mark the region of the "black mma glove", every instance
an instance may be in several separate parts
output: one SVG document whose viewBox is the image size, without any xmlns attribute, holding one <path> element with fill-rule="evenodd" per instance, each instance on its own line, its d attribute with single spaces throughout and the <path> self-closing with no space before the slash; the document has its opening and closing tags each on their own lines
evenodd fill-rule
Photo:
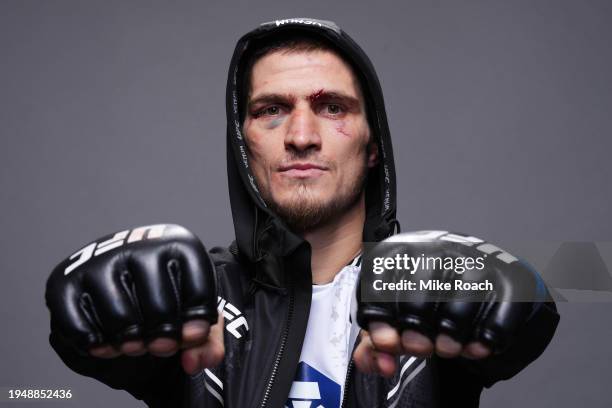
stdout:
<svg viewBox="0 0 612 408">
<path fill-rule="evenodd" d="M 397 330 L 398 338 L 407 330 L 423 335 L 431 341 L 429 352 L 438 351 L 436 340 L 447 336 L 463 347 L 476 344 L 488 352 L 499 354 L 511 346 L 519 333 L 541 305 L 550 298 L 543 282 L 536 272 L 526 263 L 497 247 L 474 237 L 440 231 L 424 231 L 393 236 L 366 251 L 362 265 L 361 276 L 357 291 L 358 303 L 357 320 L 362 329 L 369 330 L 372 323 L 382 322 Z M 372 273 L 373 257 L 396 259 L 399 254 L 415 258 L 468 259 L 480 259 L 484 269 L 474 269 L 460 273 L 450 268 L 438 266 L 429 271 L 419 271 L 412 275 L 404 269 L 391 268 L 382 272 Z M 398 282 L 405 279 L 413 281 L 417 290 L 394 290 L 382 292 L 373 290 L 374 281 L 383 277 L 386 282 Z M 436 285 L 418 291 L 420 281 L 434 280 Z M 399 355 L 406 350 L 396 345 L 384 351 Z M 551 325 L 553 333 L 558 316 L 546 325 L 546 332 Z M 455 289 L 459 280 L 459 287 L 481 288 L 475 291 Z M 445 284 L 446 290 L 437 290 L 431 288 Z M 548 343 L 550 337 L 546 337 L 544 345 Z M 462 355 L 454 353 L 451 357 Z M 376 287 L 382 287 L 379 281 Z"/>
<path fill-rule="evenodd" d="M 59 264 L 53 271 L 47 282 L 46 291 L 46 303 L 51 313 L 52 337 L 57 336 L 84 355 L 93 347 L 112 344 L 116 348 L 123 342 L 131 340 L 142 340 L 146 343 L 156 338 L 172 338 L 180 342 L 182 323 L 196 319 L 203 319 L 214 325 L 218 316 L 216 305 L 217 299 L 214 267 L 203 245 L 195 235 L 179 225 L 154 225 L 116 232 L 87 245 Z"/>
</svg>

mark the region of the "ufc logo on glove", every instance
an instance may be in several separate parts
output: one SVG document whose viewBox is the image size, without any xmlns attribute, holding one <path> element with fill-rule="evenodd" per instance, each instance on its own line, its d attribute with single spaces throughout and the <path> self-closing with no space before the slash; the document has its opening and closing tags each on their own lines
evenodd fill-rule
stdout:
<svg viewBox="0 0 612 408">
<path fill-rule="evenodd" d="M 64 270 L 64 275 L 68 275 L 74 270 L 85 263 L 92 258 L 109 251 L 127 244 L 144 240 L 158 238 L 162 237 L 167 224 L 153 225 L 140 227 L 130 230 L 126 230 L 118 232 L 110 239 L 98 243 L 94 242 L 79 250 L 69 257 L 70 260 L 77 259 L 72 263 Z"/>
</svg>

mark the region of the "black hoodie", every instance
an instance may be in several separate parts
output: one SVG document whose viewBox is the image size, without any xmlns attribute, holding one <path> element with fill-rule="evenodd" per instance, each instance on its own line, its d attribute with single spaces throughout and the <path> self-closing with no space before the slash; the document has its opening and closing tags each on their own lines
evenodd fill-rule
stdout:
<svg viewBox="0 0 612 408">
<path fill-rule="evenodd" d="M 392 234 L 397 223 L 395 219 L 396 209 L 395 173 L 391 141 L 381 87 L 372 64 L 361 48 L 333 22 L 304 18 L 295 18 L 264 23 L 238 40 L 230 65 L 226 92 L 227 116 L 227 159 L 231 206 L 238 248 L 251 262 L 259 262 L 271 253 L 277 256 L 286 256 L 302 243 L 302 239 L 290 232 L 279 218 L 267 208 L 258 191 L 248 163 L 247 150 L 242 131 L 242 116 L 241 108 L 244 104 L 245 65 L 250 51 L 272 37 L 282 37 L 288 34 L 302 33 L 308 36 L 320 37 L 330 42 L 352 66 L 360 81 L 366 102 L 368 122 L 378 144 L 380 153 L 380 164 L 369 176 L 366 190 L 367 217 L 364 229 L 364 241 L 378 241 Z M 274 281 L 282 278 L 269 271 L 266 275 Z"/>
<path fill-rule="evenodd" d="M 225 337 L 226 357 L 219 367 L 190 376 L 183 374 L 178 356 L 165 359 L 149 357 L 121 357 L 108 362 L 77 356 L 51 335 L 51 343 L 66 364 L 79 373 L 96 378 L 114 388 L 123 389 L 152 406 L 167 407 L 219 407 L 232 408 L 265 407 L 284 407 L 296 371 L 308 320 L 312 285 L 309 244 L 292 232 L 263 202 L 249 167 L 247 150 L 242 131 L 242 111 L 245 79 L 244 72 L 249 53 L 263 41 L 275 36 L 296 33 L 322 38 L 331 44 L 352 66 L 360 81 L 366 103 L 368 121 L 380 151 L 379 165 L 369 172 L 366 190 L 366 220 L 363 232 L 363 241 L 380 241 L 400 229 L 396 217 L 396 183 L 392 148 L 381 88 L 372 64 L 358 45 L 333 22 L 304 18 L 293 18 L 264 23 L 238 40 L 230 65 L 227 86 L 227 165 L 231 206 L 236 239 L 228 248 L 214 248 L 210 252 L 216 266 L 219 291 L 219 309 L 224 312 L 226 324 Z M 361 374 L 349 364 L 343 407 L 477 407 L 481 389 L 499 380 L 513 376 L 541 353 L 552 337 L 558 318 L 553 304 L 543 304 L 524 328 L 515 346 L 502 355 L 478 363 L 460 359 L 444 360 L 433 357 L 429 359 L 397 358 L 401 370 L 391 379 Z"/>
</svg>

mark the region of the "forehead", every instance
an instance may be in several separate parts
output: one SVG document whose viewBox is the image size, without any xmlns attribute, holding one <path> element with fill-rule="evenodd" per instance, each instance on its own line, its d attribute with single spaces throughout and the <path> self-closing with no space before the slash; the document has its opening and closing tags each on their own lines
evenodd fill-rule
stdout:
<svg viewBox="0 0 612 408">
<path fill-rule="evenodd" d="M 302 91 L 306 92 L 322 88 L 342 91 L 361 100 L 361 93 L 359 83 L 350 65 L 334 52 L 326 50 L 316 50 L 312 51 L 295 51 L 289 52 L 275 51 L 260 58 L 252 67 L 250 82 L 251 86 L 250 98 L 258 94 L 272 92 L 294 93 Z"/>
</svg>

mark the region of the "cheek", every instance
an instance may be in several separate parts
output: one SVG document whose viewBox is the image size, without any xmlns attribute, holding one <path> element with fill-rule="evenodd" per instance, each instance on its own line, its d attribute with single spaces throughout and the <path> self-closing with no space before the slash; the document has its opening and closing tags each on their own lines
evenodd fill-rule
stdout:
<svg viewBox="0 0 612 408">
<path fill-rule="evenodd" d="M 286 116 L 279 116 L 279 117 L 269 120 L 262 126 L 266 129 L 270 130 L 275 129 L 282 125 L 286 120 Z"/>
<path fill-rule="evenodd" d="M 366 142 L 365 142 L 367 135 L 363 135 L 363 140 L 357 131 L 352 132 L 345 129 L 347 135 L 336 135 L 334 143 L 330 143 L 329 155 L 333 158 L 338 171 L 338 183 L 345 183 L 357 174 L 360 174 L 365 163 L 367 155 Z"/>
<path fill-rule="evenodd" d="M 334 123 L 334 128 L 336 133 L 341 136 L 347 138 L 351 138 L 353 134 L 352 130 L 351 130 L 349 124 L 348 126 L 345 120 L 339 120 Z"/>
<path fill-rule="evenodd" d="M 279 138 L 281 134 L 278 130 L 287 120 L 287 116 L 279 116 L 268 120 L 250 121 L 248 126 L 244 130 L 246 141 L 253 156 L 257 156 L 259 160 L 263 159 L 265 162 L 269 162 L 276 154 L 279 149 L 283 147 L 282 140 L 279 144 Z"/>
<path fill-rule="evenodd" d="M 276 148 L 271 137 L 265 137 L 270 135 L 268 135 L 252 131 L 247 135 L 249 135 L 247 143 L 249 152 L 249 162 L 252 170 L 258 178 L 268 178 L 272 167 L 274 167 L 277 162 L 276 157 Z"/>
<path fill-rule="evenodd" d="M 368 127 L 359 122 L 348 120 L 338 120 L 331 124 L 330 132 L 331 138 L 328 139 L 330 147 L 339 162 L 344 162 L 348 160 L 353 160 L 363 155 L 366 150 L 366 144 L 369 136 Z"/>
<path fill-rule="evenodd" d="M 341 138 L 348 139 L 363 139 L 365 142 L 368 138 L 369 134 L 368 124 L 360 118 L 356 118 L 351 116 L 349 116 L 343 119 L 336 120 L 331 124 L 333 131 L 335 135 Z"/>
<path fill-rule="evenodd" d="M 248 148 L 248 157 L 250 165 L 255 171 L 262 167 L 262 165 L 265 161 L 265 156 L 262 154 L 265 153 L 265 146 L 263 146 L 261 142 L 262 140 L 254 129 L 252 128 L 244 128 L 245 141 Z"/>
</svg>

